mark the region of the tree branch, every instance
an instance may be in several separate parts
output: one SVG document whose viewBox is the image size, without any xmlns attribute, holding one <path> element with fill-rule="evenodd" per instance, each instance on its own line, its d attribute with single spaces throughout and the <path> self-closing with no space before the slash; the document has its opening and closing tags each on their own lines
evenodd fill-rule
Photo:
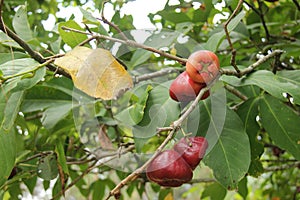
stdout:
<svg viewBox="0 0 300 200">
<path fill-rule="evenodd" d="M 166 75 L 171 73 L 178 72 L 179 72 L 179 69 L 178 68 L 170 67 L 168 68 L 164 68 L 160 70 L 155 72 L 142 75 L 138 76 L 135 76 L 134 78 L 134 82 L 135 84 L 140 82 L 143 81 L 158 77 Z"/>
<path fill-rule="evenodd" d="M 47 58 L 46 60 L 42 55 L 35 51 L 22 39 L 10 29 L 6 26 L 3 20 L 2 14 L 3 10 L 2 9 L 4 0 L 1 0 L 0 3 L 0 30 L 2 30 L 5 34 L 11 38 L 21 46 L 33 59 L 42 64 L 43 63 L 47 62 Z M 49 63 L 48 62 L 47 66 L 51 71 L 58 72 L 58 73 L 70 78 L 70 75 L 61 69 L 57 68 L 53 65 Z"/>
<path fill-rule="evenodd" d="M 228 25 L 233 18 L 237 13 L 241 7 L 243 2 L 243 0 L 239 0 L 237 7 L 235 9 L 228 19 L 224 24 L 224 28 L 227 40 L 229 44 L 231 51 L 232 55 L 231 60 L 231 64 L 234 68 L 236 71 L 238 75 L 240 72 L 239 68 L 237 66 L 235 56 L 236 58 L 236 50 L 235 50 L 231 41 L 229 32 L 227 26 L 228 28 Z"/>
<path fill-rule="evenodd" d="M 103 1 L 102 7 L 101 18 L 102 19 L 98 19 L 100 20 L 112 27 L 118 32 L 123 39 L 123 40 L 127 41 L 128 39 L 125 34 L 121 31 L 119 27 L 105 18 L 104 13 L 105 4 L 109 1 L 107 0 Z"/>
<path fill-rule="evenodd" d="M 263 27 L 265 31 L 267 41 L 271 40 L 270 39 L 270 34 L 268 29 L 264 18 L 264 14 L 262 8 L 262 2 L 259 0 L 258 1 L 259 9 L 260 13 L 259 15 L 261 19 Z"/>
<path fill-rule="evenodd" d="M 270 172 L 279 171 L 285 170 L 296 167 L 300 165 L 300 161 L 296 162 L 295 162 L 291 164 L 286 164 L 279 166 L 275 166 L 267 167 L 263 170 L 266 172 Z"/>
<path fill-rule="evenodd" d="M 253 71 L 256 68 L 271 58 L 281 54 L 285 52 L 282 50 L 274 50 L 269 54 L 261 58 L 257 61 L 248 67 L 240 71 L 240 73 L 237 73 L 239 72 L 233 70 L 223 69 L 220 70 L 221 74 L 223 74 L 235 76 L 239 77 L 249 73 Z"/>
<path fill-rule="evenodd" d="M 16 77 L 22 76 L 26 74 L 35 72 L 37 69 L 38 71 L 38 69 L 50 64 L 52 61 L 53 63 L 53 59 L 49 59 L 49 60 L 44 62 L 30 70 L 22 72 L 8 76 L 0 76 L 0 83 L 3 83 L 8 80 Z"/>
<path fill-rule="evenodd" d="M 227 84 L 223 86 L 225 87 L 224 88 L 233 94 L 241 99 L 241 100 L 245 101 L 249 98 L 243 94 L 239 91 L 233 87 Z"/>
<path fill-rule="evenodd" d="M 89 35 L 95 39 L 102 39 L 111 41 L 127 45 L 132 47 L 145 49 L 145 50 L 153 52 L 158 54 L 162 56 L 170 59 L 175 60 L 184 65 L 185 65 L 187 59 L 181 58 L 168 53 L 146 45 L 138 43 L 132 40 L 125 40 L 119 39 L 104 35 L 98 34 L 93 34 L 75 29 L 63 26 L 61 28 L 64 30 L 72 31 L 78 33 Z"/>
<path fill-rule="evenodd" d="M 297 0 L 293 0 L 294 3 L 299 11 L 300 11 L 300 5 L 298 1 Z"/>
<path fill-rule="evenodd" d="M 79 181 L 86 175 L 94 169 L 99 167 L 110 161 L 119 157 L 120 155 L 125 154 L 132 150 L 133 148 L 133 146 L 130 146 L 123 151 L 119 153 L 116 153 L 108 159 L 105 159 L 105 161 L 98 164 L 99 160 L 95 160 L 82 174 L 74 179 L 69 185 L 54 196 L 53 195 L 52 199 L 53 200 L 64 194 L 65 192 L 73 186 Z"/>
</svg>

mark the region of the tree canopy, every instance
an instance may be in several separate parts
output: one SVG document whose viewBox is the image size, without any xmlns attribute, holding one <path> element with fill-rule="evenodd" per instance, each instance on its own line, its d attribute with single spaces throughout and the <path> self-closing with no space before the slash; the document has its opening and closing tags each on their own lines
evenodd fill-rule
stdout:
<svg viewBox="0 0 300 200">
<path fill-rule="evenodd" d="M 147 15 L 154 28 L 137 29 L 134 24 L 135 18 L 123 10 L 124 6 L 134 5 L 132 0 L 92 0 L 57 0 L 0 0 L 0 173 L 0 198 L 5 199 L 60 199 L 64 198 L 85 199 L 221 199 L 300 199 L 300 191 L 300 3 L 296 0 L 202 0 L 194 1 L 182 0 L 174 1 L 166 0 L 164 8 Z M 179 187 L 163 187 L 149 180 L 145 173 L 147 166 L 164 150 L 171 149 L 182 137 L 204 136 L 209 144 L 203 159 L 193 172 L 193 179 Z M 221 67 L 213 80 L 202 85 L 201 91 L 189 102 L 178 102 L 171 98 L 169 91 L 171 83 L 186 69 L 187 60 L 192 53 L 200 50 L 207 50 L 216 53 Z M 47 23 L 52 22 L 55 26 L 50 31 Z M 201 99 L 208 90 L 210 95 L 205 100 Z M 147 4 L 156 3 L 149 1 L 142 8 L 147 12 Z M 82 18 L 78 20 L 77 12 L 72 13 L 76 8 Z M 112 17 L 106 17 L 109 10 L 113 11 Z"/>
</svg>

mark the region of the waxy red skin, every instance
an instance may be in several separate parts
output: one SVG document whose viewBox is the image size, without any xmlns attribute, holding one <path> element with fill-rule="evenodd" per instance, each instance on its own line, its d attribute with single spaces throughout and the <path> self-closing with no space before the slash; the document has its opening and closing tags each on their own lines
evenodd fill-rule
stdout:
<svg viewBox="0 0 300 200">
<path fill-rule="evenodd" d="M 193 175 L 192 169 L 190 167 L 185 161 L 176 151 L 172 150 L 166 150 L 162 152 L 148 165 L 148 166 L 146 170 L 146 174 L 149 180 L 153 181 L 162 186 L 167 187 L 176 187 L 180 186 L 185 183 L 189 182 L 192 179 Z"/>
<path fill-rule="evenodd" d="M 172 99 L 178 102 L 188 102 L 194 100 L 201 90 L 203 88 L 207 86 L 204 84 L 200 84 L 193 81 L 188 75 L 186 71 L 182 72 L 184 73 L 179 74 L 175 80 L 171 83 L 169 90 L 169 94 Z M 203 100 L 207 98 L 210 94 L 209 91 L 206 91 L 202 97 L 201 100 Z"/>
<path fill-rule="evenodd" d="M 198 83 L 207 84 L 209 83 L 217 77 L 220 69 L 219 59 L 218 59 L 217 55 L 210 51 L 204 50 L 200 50 L 191 54 L 188 59 L 186 65 L 186 71 L 192 80 Z"/>
<path fill-rule="evenodd" d="M 187 163 L 188 163 L 192 170 L 194 170 L 198 165 L 203 158 L 205 154 L 208 144 L 207 140 L 203 137 L 195 136 L 197 137 L 182 138 L 174 145 L 173 149 L 178 152 Z"/>
</svg>

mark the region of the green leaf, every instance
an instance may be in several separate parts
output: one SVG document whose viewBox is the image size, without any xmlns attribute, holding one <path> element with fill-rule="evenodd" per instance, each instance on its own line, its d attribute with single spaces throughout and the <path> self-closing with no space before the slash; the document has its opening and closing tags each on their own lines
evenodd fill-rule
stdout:
<svg viewBox="0 0 300 200">
<path fill-rule="evenodd" d="M 142 148 L 149 138 L 155 135 L 157 127 L 161 127 L 168 126 L 179 116 L 180 112 L 179 108 L 178 103 L 169 98 L 169 94 L 168 90 L 169 90 L 170 81 L 164 83 L 153 88 L 150 92 L 144 113 L 143 118 L 139 124 L 133 127 L 133 132 L 137 151 L 141 151 Z"/>
<path fill-rule="evenodd" d="M 273 96 L 283 101 L 287 101 L 287 100 L 283 95 L 283 93 L 288 93 L 294 98 L 294 102 L 298 104 L 300 104 L 300 95 L 299 91 L 300 89 L 300 85 L 297 79 L 289 79 L 288 77 L 282 76 L 282 74 L 278 75 L 274 75 L 272 72 L 265 70 L 260 70 L 250 74 L 249 76 L 240 79 L 236 77 L 228 76 L 222 76 L 221 79 L 226 82 L 230 84 L 235 86 L 256 85 L 269 93 Z M 294 70 L 293 72 L 298 75 L 300 75 L 300 70 Z"/>
<path fill-rule="evenodd" d="M 35 71 L 34 75 L 32 77 L 28 77 L 21 79 L 18 81 L 16 87 L 11 91 L 17 91 L 29 89 L 34 86 L 41 81 L 44 77 L 46 73 L 46 68 L 44 67 Z"/>
<path fill-rule="evenodd" d="M 208 40 L 205 45 L 205 49 L 215 52 L 218 48 L 226 36 L 224 29 L 222 28 L 217 32 L 212 35 Z M 245 12 L 243 11 L 240 12 L 240 13 L 231 20 L 227 27 L 229 33 L 233 31 L 238 25 L 243 17 L 245 16 Z"/>
<path fill-rule="evenodd" d="M 176 24 L 175 30 L 183 34 L 187 34 L 189 31 L 193 29 L 194 25 L 193 23 L 189 22 L 182 22 L 184 23 L 180 23 Z"/>
<path fill-rule="evenodd" d="M 209 38 L 205 45 L 205 49 L 209 50 L 213 52 L 215 52 L 218 48 L 222 41 L 225 37 L 225 33 L 222 29 L 221 31 L 214 34 Z"/>
<path fill-rule="evenodd" d="M 189 17 L 186 13 L 180 12 L 181 13 L 177 13 L 174 11 L 167 10 L 163 10 L 156 13 L 156 14 L 160 15 L 163 19 L 171 22 L 175 24 L 181 23 L 184 22 L 189 22 L 191 21 L 191 17 Z"/>
<path fill-rule="evenodd" d="M 47 156 L 41 159 L 38 165 L 37 170 L 37 175 L 41 178 L 45 180 L 51 180 L 57 177 L 58 173 L 57 163 L 56 159 L 54 155 L 47 155 Z"/>
<path fill-rule="evenodd" d="M 268 134 L 276 145 L 292 154 L 296 159 L 300 160 L 300 125 L 299 127 L 300 121 L 300 117 L 293 110 L 283 103 L 275 98 L 268 95 L 264 95 L 260 101 L 260 115 L 263 127 L 265 128 Z"/>
<path fill-rule="evenodd" d="M 78 94 L 72 92 L 72 84 L 69 84 L 71 81 L 64 78 L 54 78 L 50 81 L 49 81 L 43 85 L 38 85 L 34 87 L 27 91 L 24 101 L 21 107 L 22 112 L 26 113 L 38 111 L 44 111 L 41 120 L 42 124 L 48 129 L 52 129 L 57 123 L 65 118 L 69 114 L 73 107 L 78 106 L 78 105 L 71 95 L 74 94 L 74 97 L 78 97 Z"/>
<path fill-rule="evenodd" d="M 24 72 L 33 70 L 37 68 L 40 64 L 36 61 L 31 58 L 20 58 L 22 59 L 17 59 L 11 60 L 7 62 L 0 65 L 0 69 L 3 73 L 5 78 L 5 76 L 15 75 Z"/>
<path fill-rule="evenodd" d="M 251 157 L 252 159 L 256 159 L 260 157 L 264 150 L 264 147 L 262 143 L 257 140 L 257 135 L 260 128 L 256 120 L 256 118 L 259 114 L 258 105 L 259 107 L 259 99 L 255 98 L 251 98 L 246 101 L 238 108 L 237 112 L 239 116 L 244 123 L 244 130 L 248 135 L 250 143 L 251 149 Z"/>
<path fill-rule="evenodd" d="M 216 133 L 221 132 L 224 126 L 226 115 L 226 94 L 224 88 L 219 88 L 220 84 L 216 84 L 212 89 L 215 89 L 214 93 L 211 89 L 210 93 L 211 93 L 209 98 L 203 101 L 200 101 L 198 105 L 189 116 L 187 120 L 186 126 L 188 132 L 194 135 L 206 137 L 210 142 L 211 146 L 208 147 L 208 151 L 212 150 L 214 144 L 216 143 L 219 137 Z"/>
<path fill-rule="evenodd" d="M 15 31 L 19 37 L 26 41 L 33 39 L 33 34 L 31 30 L 28 22 L 26 6 L 25 5 L 21 5 L 17 11 L 13 19 L 12 23 Z"/>
<path fill-rule="evenodd" d="M 164 200 L 170 193 L 173 197 L 173 193 L 172 189 L 168 188 L 164 189 L 161 189 L 159 193 L 158 199 L 160 200 Z"/>
<path fill-rule="evenodd" d="M 173 31 L 163 30 L 157 33 L 152 31 L 150 37 L 144 36 L 148 38 L 146 40 L 144 43 L 145 45 L 153 47 L 158 49 L 164 47 L 168 47 L 175 42 L 181 33 L 177 31 Z M 150 58 L 153 53 L 149 51 L 147 51 L 143 49 L 137 49 L 133 54 L 133 55 L 130 62 L 131 64 L 130 66 L 132 69 L 137 66 L 143 63 Z M 144 31 L 140 34 L 143 35 L 148 34 L 150 33 Z M 186 26 L 181 26 L 183 27 L 178 27 L 183 29 Z M 187 27 L 188 30 L 191 27 Z"/>
<path fill-rule="evenodd" d="M 64 26 L 70 28 L 76 29 L 77 30 L 84 31 L 75 21 L 69 20 L 71 21 L 63 22 L 59 23 L 58 28 L 59 33 L 65 43 L 69 45 L 72 49 L 80 43 L 87 39 L 87 37 L 85 34 L 75 33 L 77 32 L 63 30 L 61 27 Z"/>
<path fill-rule="evenodd" d="M 8 178 L 14 166 L 16 157 L 16 148 L 15 135 L 14 131 L 10 131 L 10 133 L 7 133 L 1 130 L 0 131 L 0 170 L 0 188 Z"/>
<path fill-rule="evenodd" d="M 17 43 L 11 38 L 4 33 L 2 32 L 0 32 L 0 44 L 11 47 L 18 49 L 22 49 L 19 45 L 18 43 Z"/>
<path fill-rule="evenodd" d="M 105 185 L 103 180 L 99 180 L 95 181 L 92 185 L 92 191 L 93 191 L 92 195 L 92 199 L 95 200 L 103 199 L 105 192 Z"/>
<path fill-rule="evenodd" d="M 213 171 L 216 178 L 223 186 L 229 189 L 237 188 L 238 182 L 244 177 L 248 170 L 250 163 L 250 157 L 251 159 L 249 140 L 243 128 L 243 124 L 240 119 L 236 114 L 236 113 L 228 109 L 226 112 L 226 120 L 222 132 L 217 133 L 219 136 L 218 142 L 214 145 L 212 150 L 207 154 L 204 161 L 206 165 L 210 167 Z"/>
<path fill-rule="evenodd" d="M 132 126 L 138 124 L 142 119 L 144 115 L 144 111 L 146 106 L 146 103 L 148 99 L 149 93 L 151 91 L 152 87 L 151 85 L 144 85 L 148 87 L 141 87 L 136 90 L 138 90 L 143 89 L 143 93 L 139 95 L 138 100 L 138 101 L 129 107 L 123 110 L 119 113 L 115 115 L 115 118 L 119 120 L 124 124 L 127 126 Z"/>
<path fill-rule="evenodd" d="M 246 13 L 245 11 L 242 11 L 230 21 L 227 27 L 228 31 L 229 32 L 233 31 L 237 26 L 243 18 L 244 17 Z"/>
<path fill-rule="evenodd" d="M 64 147 L 62 142 L 61 140 L 57 140 L 57 145 L 56 143 L 55 151 L 57 155 L 57 160 L 59 164 L 62 168 L 62 169 L 65 174 L 69 174 L 68 166 L 67 165 L 66 156 L 64 151 Z"/>
<path fill-rule="evenodd" d="M 264 147 L 263 143 L 258 141 L 257 136 L 258 132 L 260 128 L 256 120 L 256 118 L 259 114 L 259 109 L 258 111 L 259 103 L 259 99 L 257 98 L 251 98 L 246 101 L 238 108 L 237 112 L 241 119 L 244 123 L 244 130 L 248 135 L 251 148 L 251 163 L 248 172 L 251 175 L 256 177 L 262 173 L 263 173 L 263 170 L 262 165 L 260 161 L 260 157 L 264 151 Z"/>
<path fill-rule="evenodd" d="M 4 132 L 9 132 L 13 126 L 18 113 L 19 113 L 19 109 L 22 101 L 24 92 L 22 91 L 13 93 L 9 96 L 6 96 L 10 94 L 4 94 L 2 91 L 0 94 L 0 98 L 1 108 L 4 112 L 0 114 L 0 121 L 1 125 L 0 130 Z M 6 98 L 8 98 L 7 102 L 6 99 Z"/>
<path fill-rule="evenodd" d="M 59 121 L 63 119 L 68 115 L 71 110 L 73 106 L 72 102 L 68 102 L 70 103 L 66 103 L 60 104 L 62 105 L 57 104 L 54 106 L 47 108 L 43 113 L 42 119 L 42 124 L 48 129 L 52 129 Z"/>
<path fill-rule="evenodd" d="M 218 183 L 215 183 L 211 184 L 205 187 L 205 188 L 201 196 L 201 198 L 210 197 L 210 200 L 223 200 L 225 197 L 227 192 L 225 188 L 221 185 Z"/>
<path fill-rule="evenodd" d="M 238 189 L 238 193 L 244 198 L 242 199 L 246 199 L 246 198 L 248 194 L 247 179 L 247 177 L 245 177 L 239 182 Z"/>
<path fill-rule="evenodd" d="M 98 20 L 89 12 L 81 7 L 79 7 L 81 12 L 82 13 L 84 18 L 90 22 L 92 22 L 92 24 L 100 25 L 98 24 L 100 24 L 99 20 Z"/>
<path fill-rule="evenodd" d="M 27 58 L 28 56 L 27 54 L 20 52 L 14 51 L 16 52 L 8 53 L 0 53 L 0 65 L 4 63 L 9 61 L 18 59 L 23 58 Z M 1 35 L 0 37 L 0 44 L 1 42 Z"/>
<path fill-rule="evenodd" d="M 61 90 L 59 90 L 53 86 L 53 88 L 51 84 L 51 86 L 37 85 L 26 92 L 25 98 L 23 103 L 21 107 L 22 112 L 31 112 L 43 110 L 50 107 L 54 107 L 58 105 L 68 104 L 72 103 L 72 97 Z M 66 85 L 62 85 L 61 87 L 68 91 L 70 91 L 68 89 L 64 87 Z"/>
<path fill-rule="evenodd" d="M 213 3 L 211 0 L 205 0 L 200 2 L 202 3 L 200 4 L 205 5 L 205 9 L 198 9 L 194 10 L 193 22 L 197 24 L 197 23 L 202 22 L 207 22 L 207 20 L 213 8 L 214 8 Z"/>
</svg>

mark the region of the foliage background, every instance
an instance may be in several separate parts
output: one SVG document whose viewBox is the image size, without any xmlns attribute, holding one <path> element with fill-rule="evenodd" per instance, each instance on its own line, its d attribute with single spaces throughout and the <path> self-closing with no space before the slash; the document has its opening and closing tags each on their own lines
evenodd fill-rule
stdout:
<svg viewBox="0 0 300 200">
<path fill-rule="evenodd" d="M 128 149 L 133 155 L 140 153 L 153 153 L 167 136 L 168 132 L 156 133 L 156 127 L 166 127 L 179 118 L 181 106 L 168 97 L 168 84 L 185 68 L 182 64 L 167 57 L 125 44 L 115 46 L 115 42 L 108 40 L 94 40 L 84 45 L 94 48 L 98 47 L 108 49 L 121 61 L 125 64 L 129 73 L 134 77 L 159 71 L 171 66 L 172 71 L 160 77 L 136 83 L 134 88 L 117 100 L 108 101 L 96 100 L 75 89 L 67 74 L 57 70 L 57 66 L 50 64 L 52 56 L 64 53 L 88 38 L 86 35 L 62 30 L 62 26 L 99 34 L 115 38 L 124 39 L 115 27 L 100 19 L 104 3 L 100 0 L 94 0 L 92 7 L 84 7 L 87 1 L 19 0 L 2 1 L 2 19 L 0 37 L 0 72 L 1 78 L 0 111 L 0 195 L 2 199 L 19 199 L 30 194 L 39 198 L 58 198 L 63 195 L 69 198 L 104 199 L 112 189 L 149 158 L 141 156 L 127 164 L 129 169 L 117 170 L 114 165 L 105 165 L 98 162 L 102 158 L 85 149 L 86 145 L 80 139 L 84 136 L 94 133 L 107 135 L 112 143 L 90 144 L 101 146 L 111 144 L 116 148 Z M 212 94 L 209 99 L 199 102 L 198 106 L 189 116 L 183 124 L 183 128 L 186 132 L 193 131 L 194 135 L 206 135 L 211 123 L 218 123 L 218 116 L 211 113 L 219 111 L 224 118 L 224 126 L 209 133 L 220 135 L 217 142 L 211 149 L 195 172 L 193 181 L 179 188 L 168 189 L 149 182 L 143 173 L 138 179 L 129 182 L 121 191 L 121 199 L 135 198 L 146 199 L 243 199 L 300 199 L 299 169 L 300 149 L 300 120 L 299 116 L 300 90 L 300 56 L 299 52 L 300 8 L 299 3 L 295 0 L 263 1 L 208 0 L 190 1 L 179 0 L 177 5 L 166 4 L 163 10 L 149 14 L 149 19 L 158 29 L 151 32 L 144 44 L 180 57 L 185 58 L 198 49 L 206 49 L 216 52 L 219 58 L 223 72 L 219 82 L 212 89 Z M 109 21 L 117 26 L 130 40 L 135 40 L 132 15 L 120 15 L 122 7 L 131 1 L 113 1 L 106 4 L 112 6 L 115 12 Z M 67 19 L 58 17 L 59 5 L 63 7 L 80 7 L 83 17 L 81 22 L 74 22 L 74 15 Z M 237 65 L 239 69 L 245 69 L 275 51 L 283 49 L 283 53 L 268 57 L 248 73 L 241 77 L 234 73 L 233 65 Z M 55 18 L 56 26 L 52 31 L 46 31 L 41 21 L 47 20 L 50 15 Z M 4 24 L 16 33 L 16 37 L 8 36 Z M 35 56 L 24 47 L 24 43 L 41 56 Z M 223 24 L 232 16 L 229 22 L 227 36 Z M 224 15 L 217 23 L 213 23 L 214 17 Z M 153 109 L 164 114 L 152 116 Z M 217 9 L 214 5 L 222 2 L 223 8 Z M 233 14 L 241 1 L 243 7 Z M 83 110 L 90 115 L 84 117 L 80 116 Z M 171 140 L 167 147 L 171 146 L 175 140 Z M 181 137 L 180 131 L 175 137 Z M 158 116 L 165 116 L 163 121 Z M 99 16 L 92 15 L 97 12 Z"/>
</svg>

